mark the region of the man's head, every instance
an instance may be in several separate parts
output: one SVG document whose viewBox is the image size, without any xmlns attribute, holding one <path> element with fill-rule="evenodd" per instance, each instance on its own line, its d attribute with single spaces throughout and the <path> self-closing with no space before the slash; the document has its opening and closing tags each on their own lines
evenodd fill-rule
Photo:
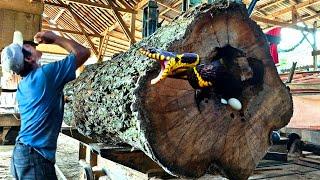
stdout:
<svg viewBox="0 0 320 180">
<path fill-rule="evenodd" d="M 10 71 L 10 70 L 22 76 L 26 76 L 30 71 L 39 67 L 39 59 L 41 58 L 42 54 L 41 52 L 36 50 L 36 46 L 37 44 L 31 41 L 23 41 L 22 47 L 21 45 L 17 43 L 13 43 L 3 49 L 1 55 L 1 61 L 2 65 L 5 70 Z"/>
</svg>

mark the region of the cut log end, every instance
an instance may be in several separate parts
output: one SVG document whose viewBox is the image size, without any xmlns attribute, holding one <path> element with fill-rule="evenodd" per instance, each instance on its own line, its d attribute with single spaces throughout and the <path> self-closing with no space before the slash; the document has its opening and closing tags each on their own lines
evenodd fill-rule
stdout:
<svg viewBox="0 0 320 180">
<path fill-rule="evenodd" d="M 127 143 L 141 150 L 170 173 L 178 176 L 193 177 L 198 177 L 203 175 L 213 167 L 218 168 L 220 173 L 231 179 L 247 179 L 251 174 L 259 161 L 264 155 L 270 144 L 269 137 L 272 130 L 285 126 L 291 118 L 293 106 L 290 94 L 278 76 L 270 55 L 267 41 L 259 26 L 249 18 L 245 6 L 234 3 L 230 3 L 227 9 L 217 5 L 205 5 L 186 13 L 167 26 L 160 29 L 151 36 L 132 47 L 129 51 L 102 65 L 96 65 L 84 71 L 79 80 L 72 84 L 75 88 L 72 101 L 73 105 L 73 113 L 78 128 L 85 134 L 99 139 L 103 142 Z M 158 74 L 158 65 L 152 61 L 138 54 L 139 50 L 143 45 L 161 48 L 168 51 L 180 53 L 189 52 L 199 54 L 201 63 L 208 64 L 215 59 L 224 59 L 224 65 L 235 78 L 239 88 L 223 88 L 221 92 L 214 89 L 200 90 L 201 100 L 197 102 L 196 92 L 187 81 L 168 78 L 154 85 L 150 83 Z M 221 103 L 221 96 L 227 95 L 231 98 L 237 98 L 243 107 L 239 110 L 232 109 L 229 105 Z"/>
<path fill-rule="evenodd" d="M 201 103 L 199 112 L 194 97 L 195 92 L 185 80 L 168 79 L 156 85 L 147 84 L 143 93 L 144 111 L 149 118 L 146 127 L 153 129 L 147 133 L 147 138 L 155 157 L 163 167 L 167 168 L 170 173 L 193 177 L 198 177 L 206 173 L 209 167 L 216 166 L 220 168 L 220 172 L 232 179 L 247 179 L 270 145 L 270 132 L 287 124 L 292 114 L 292 103 L 289 93 L 280 80 L 274 68 L 268 49 L 268 44 L 260 28 L 248 18 L 245 9 L 233 6 L 226 10 L 213 16 L 210 12 L 205 13 L 189 27 L 189 33 L 185 38 L 172 44 L 168 49 L 177 52 L 194 52 L 199 54 L 203 64 L 223 57 L 225 65 L 231 73 L 241 81 L 242 90 L 224 88 L 223 93 L 228 91 L 241 101 L 243 108 L 238 112 L 229 106 L 221 103 L 220 94 L 209 92 Z"/>
</svg>

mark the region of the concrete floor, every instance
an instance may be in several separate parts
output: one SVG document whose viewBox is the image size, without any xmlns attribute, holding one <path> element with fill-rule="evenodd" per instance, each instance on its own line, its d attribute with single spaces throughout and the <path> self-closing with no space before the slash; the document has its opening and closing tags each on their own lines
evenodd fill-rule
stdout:
<svg viewBox="0 0 320 180">
<path fill-rule="evenodd" d="M 79 142 L 67 136 L 60 134 L 58 140 L 58 147 L 57 151 L 56 164 L 66 177 L 69 180 L 78 180 L 80 177 L 80 170 L 82 170 L 78 162 L 78 154 Z M 10 145 L 1 146 L 0 144 L 0 180 L 5 180 L 12 179 L 12 176 L 10 174 L 10 162 L 14 146 Z M 60 179 L 62 178 L 57 177 Z"/>
<path fill-rule="evenodd" d="M 12 179 L 9 172 L 10 163 L 13 147 L 14 146 L 0 146 L 0 179 Z"/>
</svg>

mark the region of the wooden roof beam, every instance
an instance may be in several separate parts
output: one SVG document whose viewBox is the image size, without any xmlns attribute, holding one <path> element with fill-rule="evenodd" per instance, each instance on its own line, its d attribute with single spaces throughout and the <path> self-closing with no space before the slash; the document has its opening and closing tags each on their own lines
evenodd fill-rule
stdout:
<svg viewBox="0 0 320 180">
<path fill-rule="evenodd" d="M 85 19 L 87 23 L 94 26 L 98 28 L 94 29 L 100 32 L 101 32 L 105 29 L 101 27 L 108 26 L 109 26 L 113 23 L 111 23 L 106 19 L 108 18 L 103 18 L 101 14 L 96 14 L 98 13 L 98 9 L 97 9 L 94 11 L 88 7 L 83 6 L 79 5 L 73 5 L 75 6 L 71 6 L 75 9 L 77 9 L 77 12 L 80 18 L 81 17 L 84 21 Z M 87 17 L 86 15 L 89 11 L 90 13 L 91 14 Z M 81 15 L 83 16 L 80 16 Z"/>
<path fill-rule="evenodd" d="M 133 34 L 132 34 L 122 18 L 121 14 L 118 12 L 113 3 L 112 0 L 107 0 L 107 1 L 112 8 L 112 11 L 115 16 L 117 21 L 123 30 L 126 36 L 131 43 L 135 43 L 136 41 Z"/>
<path fill-rule="evenodd" d="M 45 1 L 45 4 L 50 6 L 61 7 L 65 9 L 68 9 L 68 5 L 64 4 L 54 3 Z M 94 28 L 90 28 L 90 26 L 89 26 L 84 22 L 82 23 L 84 24 L 89 27 L 87 28 L 89 29 L 96 34 L 100 34 L 93 29 Z M 74 25 L 70 25 L 70 22 L 65 22 L 65 20 L 63 19 L 60 20 L 63 21 L 65 23 L 67 23 L 67 25 L 72 27 L 72 26 Z M 70 14 L 67 13 L 65 13 L 65 17 L 66 15 L 68 19 L 70 17 L 70 18 L 73 17 L 68 15 Z M 64 27 L 66 26 L 59 24 L 61 23 L 57 23 L 63 27 Z M 80 21 L 82 21 L 81 17 L 80 19 L 79 17 Z M 78 29 L 77 27 L 73 27 L 74 28 Z M 52 14 L 51 16 L 53 16 Z"/>
<path fill-rule="evenodd" d="M 85 28 L 87 28 L 95 34 L 101 34 L 95 30 L 95 29 L 90 26 L 80 17 L 75 13 L 73 13 L 73 15 L 71 14 L 72 16 L 76 16 L 79 21 L 87 27 Z M 60 2 L 60 4 L 54 3 L 50 3 L 49 5 L 53 5 L 54 4 L 54 6 L 59 5 L 57 6 L 62 7 L 69 10 L 70 14 L 72 12 L 70 11 L 74 12 L 73 11 L 70 5 L 65 4 L 60 0 L 56 0 L 59 2 Z M 46 2 L 45 2 L 46 4 L 48 3 Z M 63 4 L 61 4 L 62 2 Z"/>
<path fill-rule="evenodd" d="M 128 50 L 129 49 L 123 49 L 109 44 L 108 45 L 107 49 L 117 51 L 123 51 L 124 52 Z"/>
<path fill-rule="evenodd" d="M 127 39 L 123 37 L 123 32 L 119 31 L 116 29 L 112 30 L 114 31 L 109 31 L 109 35 L 111 35 L 115 36 L 124 40 L 125 40 Z M 141 40 L 142 36 L 142 35 L 138 36 L 135 36 L 135 39 L 140 40 Z"/>
<path fill-rule="evenodd" d="M 270 3 L 261 5 L 256 7 L 255 9 L 261 10 L 272 6 L 275 5 L 276 5 L 281 2 L 285 0 L 276 0 Z"/>
<path fill-rule="evenodd" d="M 53 27 L 58 28 L 58 26 L 56 22 L 50 22 L 52 21 L 48 15 L 44 13 L 43 12 L 43 16 L 42 20 L 47 22 L 49 24 L 46 26 L 50 27 L 51 26 L 55 26 Z M 60 35 L 64 37 L 65 37 L 65 34 L 61 32 L 59 32 Z M 43 21 L 42 24 L 41 28 L 43 29 L 44 25 L 43 26 Z"/>
<path fill-rule="evenodd" d="M 83 33 L 79 31 L 70 30 L 66 29 L 58 28 L 49 27 L 51 26 L 42 25 L 42 28 L 47 30 L 56 31 L 62 32 L 66 33 L 75 34 L 83 35 Z M 100 34 L 89 34 L 88 32 L 88 36 L 97 37 L 101 37 Z"/>
<path fill-rule="evenodd" d="M 109 42 L 112 41 L 124 46 L 128 46 L 129 48 L 130 44 L 128 41 L 127 41 L 111 35 L 109 37 Z"/>
<path fill-rule="evenodd" d="M 141 1 L 136 5 L 134 7 L 135 10 L 137 11 L 144 7 L 148 2 L 150 0 L 143 0 Z M 108 31 L 110 32 L 117 28 L 119 25 L 119 24 L 117 21 L 115 24 L 111 26 L 106 30 L 104 32 L 105 34 L 107 30 Z M 173 19 L 163 16 L 164 13 L 160 14 L 162 13 L 159 14 L 161 18 L 163 18 L 167 20 L 171 20 Z M 123 17 L 123 19 L 129 18 L 129 14 L 124 14 Z M 178 1 L 178 2 L 174 4 L 174 7 L 178 5 L 183 1 L 181 0 Z M 165 12 L 166 10 L 166 12 L 170 10 L 166 9 Z"/>
<path fill-rule="evenodd" d="M 98 62 L 97 60 L 98 64 L 100 62 L 102 62 L 104 55 L 108 46 L 109 36 L 107 33 L 101 38 L 100 39 L 99 49 L 98 58 L 97 56 Z"/>
<path fill-rule="evenodd" d="M 54 18 L 54 19 L 52 20 L 55 24 L 57 20 L 62 16 L 65 11 L 65 8 L 63 8 L 63 10 L 62 8 Z"/>
<path fill-rule="evenodd" d="M 170 7 L 174 8 L 183 2 L 181 1 L 183 0 L 179 0 Z M 161 12 L 160 13 L 159 15 L 161 16 L 162 15 L 169 11 L 171 9 L 167 9 Z"/>
<path fill-rule="evenodd" d="M 123 5 L 126 9 L 130 9 L 136 12 L 138 12 L 134 10 L 126 1 L 122 0 L 118 0 L 118 3 L 119 1 L 121 5 Z M 135 12 L 135 14 L 136 14 L 136 13 Z"/>
<path fill-rule="evenodd" d="M 310 7 L 306 7 L 305 9 L 302 9 L 310 15 L 314 15 L 318 14 L 314 9 Z M 296 0 L 289 0 L 295 4 L 296 4 L 300 3 Z M 293 10 L 294 12 L 294 9 Z"/>
<path fill-rule="evenodd" d="M 60 29 L 63 27 L 58 24 L 57 23 L 56 21 L 58 20 L 57 16 L 53 19 L 55 20 L 51 20 L 49 16 L 47 16 L 44 12 L 43 15 L 43 20 L 44 20 L 49 23 L 46 25 L 45 26 L 43 22 L 41 28 L 47 30 L 57 31 L 61 36 L 66 38 L 69 39 L 73 39 L 67 34 L 64 33 L 66 32 L 60 31 L 65 29 Z M 63 12 L 66 10 L 64 9 L 63 9 L 59 12 L 63 11 Z M 63 13 L 61 14 L 60 15 L 64 14 Z M 54 27 L 51 27 L 52 26 Z"/>
<path fill-rule="evenodd" d="M 177 13 L 181 13 L 181 11 L 171 7 L 165 4 L 158 2 L 157 1 L 158 4 L 164 7 Z"/>
<path fill-rule="evenodd" d="M 105 45 L 107 45 L 107 48 L 106 49 L 112 49 L 118 51 L 128 51 L 126 50 L 130 48 L 128 47 L 124 48 L 116 46 L 118 45 L 113 43 L 114 44 L 111 44 L 107 43 L 103 46 L 101 46 L 103 51 L 105 51 L 104 47 L 105 48 L 106 46 Z M 97 45 L 97 47 L 102 44 L 99 43 L 99 45 Z"/>
<path fill-rule="evenodd" d="M 94 2 L 92 2 L 84 0 L 65 0 L 66 2 L 78 4 L 92 7 L 96 8 L 107 9 L 112 10 L 112 6 L 110 4 L 106 5 L 107 4 L 102 4 Z M 116 7 L 114 8 L 118 11 L 132 13 L 136 14 L 137 12 L 131 8 L 130 9 L 126 8 Z"/>
<path fill-rule="evenodd" d="M 255 21 L 256 21 L 268 24 L 284 27 L 289 27 L 299 30 L 303 31 L 312 32 L 312 29 L 308 28 L 301 27 L 294 24 L 285 22 L 277 21 L 261 17 L 257 16 L 253 16 L 255 15 L 251 16 L 251 18 Z"/>
<path fill-rule="evenodd" d="M 46 1 L 43 2 L 47 5 L 59 7 L 65 8 L 69 7 L 65 4 L 60 4 Z"/>
<path fill-rule="evenodd" d="M 180 11 L 176 9 L 173 8 L 178 5 L 183 1 L 181 0 L 180 0 L 172 6 L 174 7 L 172 8 L 169 6 L 164 4 L 157 1 L 157 3 L 158 3 L 163 6 L 167 8 L 168 9 L 163 10 L 166 12 L 162 13 L 160 11 L 159 16 L 159 17 L 167 20 L 172 21 L 172 19 L 163 15 L 164 13 L 169 11 L 170 10 L 177 11 L 175 12 L 179 11 L 180 14 Z M 150 0 L 144 0 L 140 1 L 137 5 L 135 5 L 134 9 L 136 10 L 140 10 L 140 9 L 145 7 L 149 1 Z"/>
<path fill-rule="evenodd" d="M 315 4 L 320 3 L 320 0 L 309 0 L 302 2 L 295 5 L 281 10 L 273 13 L 265 17 L 268 18 L 276 17 L 278 16 L 292 11 L 293 7 L 294 8 L 297 10 L 303 8 L 308 7 Z"/>
<path fill-rule="evenodd" d="M 315 16 L 314 20 L 315 19 L 318 18 L 320 13 L 319 13 L 313 9 L 313 8 L 309 6 L 310 7 L 307 7 L 304 9 L 306 13 L 307 12 L 310 16 Z M 299 3 L 297 0 L 293 0 L 296 4 Z"/>
<path fill-rule="evenodd" d="M 85 28 L 81 25 L 80 21 L 73 11 L 71 9 L 69 10 L 75 20 L 82 31 L 83 35 L 85 35 L 86 39 L 89 44 L 89 45 L 96 56 L 98 55 L 98 53 L 97 49 L 96 49 L 94 44 L 90 38 L 89 36 L 84 29 Z"/>
<path fill-rule="evenodd" d="M 79 27 L 82 31 L 83 35 L 85 36 L 88 43 L 89 43 L 89 47 L 90 46 L 92 51 L 94 52 L 95 56 L 99 55 L 98 54 L 97 48 L 96 50 L 94 43 L 91 40 L 87 33 L 84 29 L 84 28 L 81 24 L 78 16 L 74 13 L 69 5 L 67 5 L 66 9 L 69 11 Z M 61 0 L 57 0 L 60 4 L 64 4 Z"/>
<path fill-rule="evenodd" d="M 142 0 L 137 4 L 136 4 L 134 8 L 135 10 L 139 10 L 145 6 L 149 1 L 150 0 Z"/>
<path fill-rule="evenodd" d="M 72 10 L 71 6 L 70 6 L 66 4 L 60 4 L 63 3 L 61 0 L 57 0 L 62 3 L 58 4 L 59 3 L 53 3 L 45 1 L 45 4 L 58 7 L 62 7 L 63 8 Z M 98 32 L 84 21 L 84 20 L 75 13 L 74 14 L 82 24 L 84 24 L 86 27 L 87 28 L 95 34 L 101 34 Z"/>
<path fill-rule="evenodd" d="M 91 26 L 80 16 L 70 7 L 71 11 L 73 12 L 73 16 L 76 16 L 80 22 L 86 26 L 86 28 L 87 28 L 95 34 L 100 34 L 95 28 Z"/>
<path fill-rule="evenodd" d="M 320 17 L 320 13 L 319 13 L 315 14 L 315 15 L 303 18 L 302 21 L 305 21 L 303 22 L 307 21 Z M 299 21 L 298 20 L 298 22 L 299 22 Z"/>
<path fill-rule="evenodd" d="M 113 55 L 117 53 L 123 52 L 125 51 L 117 51 L 110 49 L 106 49 L 106 54 L 108 54 Z"/>
<path fill-rule="evenodd" d="M 127 46 L 120 44 L 120 43 L 113 40 L 110 40 L 109 38 L 108 44 L 121 49 L 127 49 L 125 50 L 129 49 L 129 46 Z"/>
</svg>

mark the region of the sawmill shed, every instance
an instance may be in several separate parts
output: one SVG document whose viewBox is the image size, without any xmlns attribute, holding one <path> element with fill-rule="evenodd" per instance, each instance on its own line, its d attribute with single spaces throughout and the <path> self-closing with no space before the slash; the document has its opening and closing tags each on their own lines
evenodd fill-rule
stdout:
<svg viewBox="0 0 320 180">
<path fill-rule="evenodd" d="M 22 32 L 23 40 L 34 41 L 34 35 L 40 31 L 52 31 L 57 35 L 76 42 L 90 50 L 91 55 L 85 64 L 77 69 L 77 78 L 64 86 L 64 117 L 59 137 L 55 171 L 59 179 L 207 179 L 320 179 L 320 61 L 320 0 L 133 0 L 0 0 L 0 52 L 13 41 L 15 32 Z M 16 94 L 21 77 L 14 73 L 5 71 L 1 69 L 0 124 L 0 179 L 12 179 L 9 169 L 11 156 L 22 120 L 20 115 Z M 39 43 L 37 50 L 42 52 L 41 64 L 46 65 L 63 59 L 70 53 L 59 45 Z M 294 31 L 291 44 L 284 50 L 281 41 L 288 40 L 290 31 Z M 304 55 L 288 54 L 297 49 Z M 193 63 L 184 65 L 184 57 Z"/>
</svg>

